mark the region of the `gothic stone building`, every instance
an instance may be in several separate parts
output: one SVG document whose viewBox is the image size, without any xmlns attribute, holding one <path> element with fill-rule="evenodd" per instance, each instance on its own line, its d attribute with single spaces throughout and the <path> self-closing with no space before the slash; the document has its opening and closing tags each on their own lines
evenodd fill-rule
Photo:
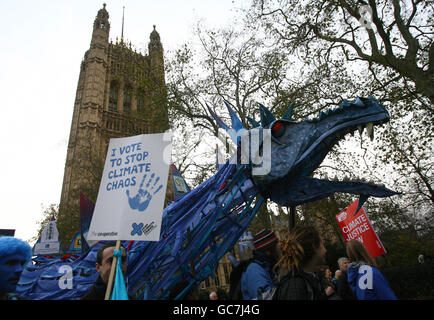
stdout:
<svg viewBox="0 0 434 320">
<path fill-rule="evenodd" d="M 135 51 L 121 39 L 115 43 L 109 41 L 110 28 L 109 17 L 105 3 L 103 8 L 99 10 L 93 24 L 93 31 L 89 48 L 85 54 L 81 65 L 75 100 L 65 167 L 59 211 L 58 225 L 63 245 L 67 244 L 79 227 L 79 195 L 80 191 L 95 202 L 104 165 L 109 139 L 151 133 L 161 133 L 169 128 L 166 97 L 164 70 L 163 49 L 158 32 L 154 29 L 151 33 L 148 48 L 148 56 Z M 171 192 L 170 185 L 167 193 Z"/>
<path fill-rule="evenodd" d="M 148 55 L 143 55 L 133 50 L 122 38 L 115 43 L 109 42 L 109 15 L 104 5 L 98 12 L 93 25 L 93 31 L 89 50 L 85 54 L 81 65 L 75 100 L 64 174 L 58 220 L 59 237 L 65 247 L 79 228 L 79 198 L 80 191 L 95 203 L 104 166 L 109 139 L 149 133 L 161 133 L 169 128 L 164 70 L 163 49 L 158 32 L 154 29 L 151 33 L 148 48 Z M 201 284 L 201 289 L 207 292 L 218 289 L 229 290 L 229 275 L 232 268 L 226 255 L 221 261 L 214 278 L 211 277 Z M 170 172 L 166 195 L 166 202 L 173 198 L 173 185 Z"/>
</svg>

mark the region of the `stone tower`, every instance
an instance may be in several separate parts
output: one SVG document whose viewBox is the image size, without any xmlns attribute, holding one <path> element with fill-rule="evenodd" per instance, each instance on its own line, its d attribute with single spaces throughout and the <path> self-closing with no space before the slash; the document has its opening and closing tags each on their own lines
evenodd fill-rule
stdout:
<svg viewBox="0 0 434 320">
<path fill-rule="evenodd" d="M 151 33 L 147 55 L 142 55 L 131 48 L 131 44 L 125 43 L 123 37 L 115 43 L 109 41 L 110 25 L 105 3 L 103 8 L 99 10 L 94 22 L 90 47 L 85 54 L 81 65 L 75 100 L 66 160 L 59 211 L 58 225 L 61 241 L 65 246 L 79 227 L 79 192 L 81 191 L 92 200 L 96 200 L 105 160 L 109 139 L 115 137 L 122 137 L 150 133 L 161 133 L 169 128 L 164 70 L 163 48 L 155 25 Z M 172 189 L 168 185 L 168 194 Z"/>
</svg>

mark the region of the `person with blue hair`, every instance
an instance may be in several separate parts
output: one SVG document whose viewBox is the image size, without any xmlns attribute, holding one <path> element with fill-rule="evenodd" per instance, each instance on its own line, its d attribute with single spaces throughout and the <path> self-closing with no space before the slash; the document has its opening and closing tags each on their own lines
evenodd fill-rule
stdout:
<svg viewBox="0 0 434 320">
<path fill-rule="evenodd" d="M 13 293 L 16 289 L 17 284 L 24 268 L 30 260 L 32 251 L 30 246 L 25 242 L 19 239 L 12 237 L 0 237 L 0 300 L 15 300 L 20 298 Z"/>
</svg>

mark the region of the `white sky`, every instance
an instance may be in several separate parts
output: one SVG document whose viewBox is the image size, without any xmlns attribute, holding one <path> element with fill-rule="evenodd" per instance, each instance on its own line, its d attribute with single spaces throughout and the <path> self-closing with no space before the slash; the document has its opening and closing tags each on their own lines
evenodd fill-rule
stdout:
<svg viewBox="0 0 434 320">
<path fill-rule="evenodd" d="M 124 37 L 139 49 L 146 50 L 150 34 L 156 24 L 165 51 L 173 50 L 190 39 L 195 24 L 200 18 L 208 26 L 223 26 L 234 22 L 235 10 L 247 0 L 163 0 L 159 1 L 125 0 L 80 0 L 68 1 L 64 0 L 12 1 L 1 0 L 0 5 L 0 110 L 0 200 L 1 204 L 0 229 L 16 229 L 15 236 L 27 241 L 37 234 L 37 223 L 42 217 L 43 208 L 60 200 L 66 154 L 80 64 L 85 52 L 89 47 L 95 16 L 105 1 L 110 17 L 110 36 L 113 40 L 121 34 L 122 9 L 125 5 L 125 18 Z"/>
</svg>

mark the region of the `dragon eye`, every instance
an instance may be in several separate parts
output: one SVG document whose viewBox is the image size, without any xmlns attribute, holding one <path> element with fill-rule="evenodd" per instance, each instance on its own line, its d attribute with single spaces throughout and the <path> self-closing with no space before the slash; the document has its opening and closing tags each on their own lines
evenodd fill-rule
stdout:
<svg viewBox="0 0 434 320">
<path fill-rule="evenodd" d="M 277 122 L 274 123 L 271 129 L 272 131 L 272 135 L 276 138 L 278 138 L 282 136 L 285 132 L 285 128 L 282 122 L 277 121 Z"/>
</svg>

